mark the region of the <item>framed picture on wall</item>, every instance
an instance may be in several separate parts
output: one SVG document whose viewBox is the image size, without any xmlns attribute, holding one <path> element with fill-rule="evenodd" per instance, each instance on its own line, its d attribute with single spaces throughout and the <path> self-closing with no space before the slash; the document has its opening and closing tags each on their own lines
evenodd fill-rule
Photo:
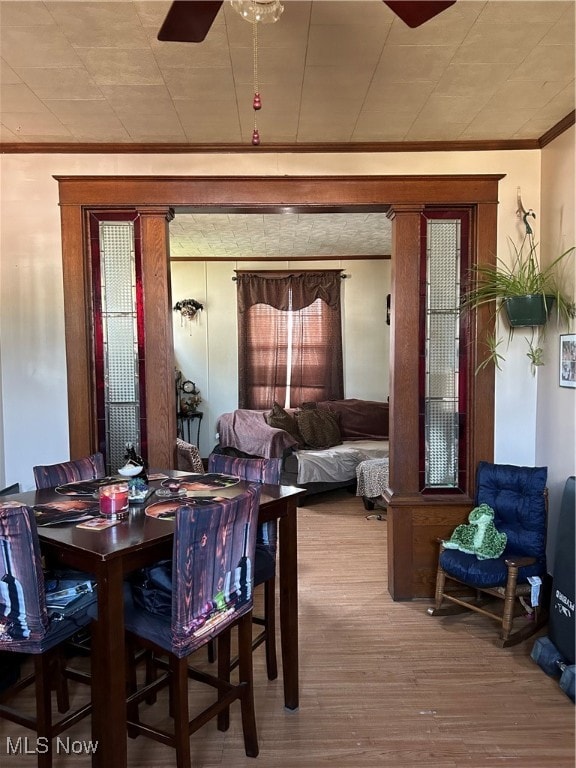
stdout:
<svg viewBox="0 0 576 768">
<path fill-rule="evenodd" d="M 559 383 L 561 387 L 576 388 L 576 334 L 560 334 L 560 360 Z"/>
</svg>

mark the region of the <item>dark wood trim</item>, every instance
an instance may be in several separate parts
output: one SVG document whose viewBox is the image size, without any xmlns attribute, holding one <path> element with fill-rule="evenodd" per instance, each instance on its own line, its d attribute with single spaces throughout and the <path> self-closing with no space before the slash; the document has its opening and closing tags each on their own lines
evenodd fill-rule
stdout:
<svg viewBox="0 0 576 768">
<path fill-rule="evenodd" d="M 172 303 L 168 256 L 169 236 L 169 222 L 172 217 L 172 210 L 168 206 L 153 209 L 147 208 L 137 210 L 141 218 L 142 260 L 142 275 L 144 302 L 145 352 L 147 370 L 146 383 L 147 423 L 148 427 L 146 436 L 148 460 L 151 466 L 175 467 L 175 437 L 177 433 L 174 381 L 174 353 L 173 332 L 169 309 Z M 158 370 L 170 372 L 170 376 L 155 374 Z"/>
<path fill-rule="evenodd" d="M 246 261 L 253 262 L 276 262 L 280 261 L 301 262 L 305 262 L 334 261 L 335 258 L 339 260 L 351 261 L 360 260 L 364 261 L 377 260 L 391 260 L 391 254 L 383 254 L 381 255 L 364 255 L 328 256 L 317 256 L 313 257 L 305 256 L 292 256 L 288 255 L 271 257 L 261 256 L 237 257 L 210 257 L 198 256 L 170 257 L 170 262 L 186 262 L 190 261 L 215 262 L 231 262 L 238 263 Z"/>
<path fill-rule="evenodd" d="M 410 303 L 418 293 L 418 272 L 413 263 L 419 259 L 420 210 L 424 206 L 468 206 L 473 214 L 473 256 L 484 261 L 496 252 L 496 219 L 499 175 L 444 176 L 264 177 L 86 177 L 58 176 L 62 223 L 64 280 L 71 458 L 77 458 L 95 448 L 89 405 L 93 388 L 90 361 L 90 292 L 85 267 L 85 215 L 88 210 L 136 208 L 143 218 L 143 259 L 147 354 L 158 355 L 154 385 L 147 385 L 147 422 L 154 434 L 149 434 L 149 458 L 151 465 L 166 466 L 165 455 L 176 433 L 173 421 L 173 364 L 170 358 L 172 323 L 169 275 L 167 219 L 171 208 L 182 206 L 262 207 L 300 205 L 313 212 L 320 207 L 390 206 L 393 218 L 393 243 L 392 266 L 395 306 L 402 310 L 394 316 L 391 328 L 391 384 L 390 519 L 392 532 L 389 554 L 389 589 L 395 600 L 427 595 L 435 573 L 433 536 L 439 531 L 447 533 L 446 508 L 456 510 L 448 522 L 465 517 L 463 500 L 444 502 L 442 497 L 424 497 L 418 493 L 417 455 L 412 467 L 418 440 L 418 400 L 411 380 L 416 378 L 417 325 Z M 476 377 L 471 390 L 470 475 L 473 479 L 478 459 L 492 459 L 494 410 L 493 372 Z M 478 339 L 486 327 L 487 318 L 480 312 L 474 320 Z M 470 359 L 478 359 L 476 343 Z"/>
<path fill-rule="evenodd" d="M 265 143 L 258 146 L 234 143 L 195 144 L 191 143 L 116 143 L 8 142 L 0 143 L 0 154 L 196 154 L 217 154 L 240 153 L 244 154 L 267 153 L 373 153 L 487 151 L 510 151 L 540 149 L 574 124 L 574 110 L 540 137 L 535 139 L 504 139 L 445 141 L 426 141 L 323 143 Z"/>
<path fill-rule="evenodd" d="M 575 124 L 576 120 L 576 109 L 567 115 L 539 138 L 539 147 L 542 148 L 551 142 Z"/>
<path fill-rule="evenodd" d="M 456 204 L 497 203 L 497 183 L 504 174 L 476 175 L 449 175 L 438 176 L 289 176 L 285 177 L 261 176 L 53 176 L 59 183 L 60 205 L 124 207 L 166 205 L 167 200 L 171 207 L 194 206 L 198 208 L 215 206 L 268 207 L 272 205 L 307 205 L 311 213 L 318 207 L 381 205 L 384 200 L 394 200 L 397 205 L 428 204 L 431 199 L 434 205 Z M 126 195 L 128 191 L 133 200 L 131 204 L 126 203 Z"/>
<path fill-rule="evenodd" d="M 324 143 L 295 143 L 291 144 L 275 143 L 263 144 L 256 146 L 235 143 L 229 144 L 155 143 L 107 143 L 7 142 L 0 145 L 0 153 L 9 154 L 188 154 L 223 154 L 238 153 L 247 154 L 270 153 L 317 153 L 321 154 L 344 153 L 392 153 L 482 151 L 510 151 L 540 149 L 539 139 L 432 141 Z"/>
</svg>

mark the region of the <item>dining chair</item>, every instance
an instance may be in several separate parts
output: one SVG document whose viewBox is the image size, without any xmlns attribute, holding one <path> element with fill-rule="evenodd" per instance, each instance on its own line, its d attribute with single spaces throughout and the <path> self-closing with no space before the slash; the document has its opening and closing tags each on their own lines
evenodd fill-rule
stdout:
<svg viewBox="0 0 576 768">
<path fill-rule="evenodd" d="M 263 616 L 253 615 L 253 623 L 263 629 L 254 637 L 252 645 L 253 650 L 265 643 L 267 675 L 269 680 L 277 679 L 276 630 L 275 613 L 277 533 L 277 519 L 263 523 L 258 526 L 255 562 L 255 587 L 264 584 L 264 607 Z M 276 485 L 280 484 L 282 459 L 233 457 L 222 454 L 211 453 L 208 460 L 208 471 L 234 475 L 248 481 Z M 235 657 L 232 661 L 232 669 L 236 666 L 237 660 Z"/>
<path fill-rule="evenodd" d="M 32 467 L 37 490 L 52 487 L 71 482 L 100 478 L 105 476 L 105 467 L 103 453 L 97 452 L 89 456 L 51 465 L 39 465 Z"/>
<path fill-rule="evenodd" d="M 188 471 L 194 473 L 204 473 L 204 466 L 197 446 L 187 442 L 180 438 L 176 438 L 177 460 L 177 469 L 181 471 Z"/>
<path fill-rule="evenodd" d="M 75 724 L 91 712 L 91 703 L 87 703 L 75 710 L 70 710 L 67 681 L 71 679 L 86 683 L 90 683 L 90 676 L 86 673 L 70 669 L 66 665 L 63 650 L 65 642 L 81 627 L 90 625 L 90 617 L 85 611 L 69 616 L 50 616 L 46 605 L 45 582 L 33 510 L 18 502 L 0 502 L 0 651 L 18 655 L 22 654 L 33 655 L 34 671 L 2 692 L 0 707 L 0 717 L 34 731 L 43 749 L 37 751 L 37 764 L 39 768 L 51 768 L 53 752 L 52 740 L 66 729 Z M 8 702 L 23 689 L 35 682 L 36 716 L 14 709 Z M 54 721 L 52 709 L 52 690 L 55 686 L 58 711 L 66 716 Z"/>
<path fill-rule="evenodd" d="M 522 641 L 540 629 L 547 620 L 546 593 L 547 468 L 497 464 L 481 461 L 478 466 L 476 480 L 475 515 L 468 516 L 474 523 L 457 526 L 463 532 L 440 543 L 434 607 L 428 609 L 429 615 L 440 616 L 471 610 L 489 617 L 500 625 L 499 645 L 507 647 Z M 481 507 L 487 507 L 494 517 L 490 524 L 490 535 L 486 534 L 487 525 Z M 514 630 L 514 621 L 522 616 L 522 623 Z"/>
<path fill-rule="evenodd" d="M 125 602 L 125 625 L 127 633 L 128 667 L 127 729 L 132 738 L 143 735 L 175 748 L 177 768 L 190 768 L 190 736 L 216 715 L 219 730 L 226 731 L 229 726 L 229 707 L 234 700 L 240 700 L 245 751 L 247 756 L 257 757 L 258 745 L 254 707 L 251 636 L 253 595 L 253 570 L 260 491 L 258 484 L 250 484 L 245 491 L 232 498 L 220 498 L 195 504 L 190 500 L 179 507 L 176 513 L 172 563 L 172 604 L 170 617 L 146 609 L 135 600 L 135 594 L 127 583 Z M 141 704 L 154 700 L 156 692 L 169 685 L 169 705 L 174 724 L 173 731 L 141 720 Z M 218 692 L 215 700 L 190 719 L 188 678 L 214 687 Z M 215 638 L 218 644 L 218 668 L 216 676 L 196 669 L 189 664 L 190 655 Z M 153 653 L 153 663 L 165 673 L 137 688 L 134 653 L 141 646 Z M 236 626 L 239 638 L 239 683 L 230 683 L 231 628 Z"/>
<path fill-rule="evenodd" d="M 15 483 L 0 490 L 0 496 L 15 494 L 20 492 L 20 483 Z"/>
</svg>

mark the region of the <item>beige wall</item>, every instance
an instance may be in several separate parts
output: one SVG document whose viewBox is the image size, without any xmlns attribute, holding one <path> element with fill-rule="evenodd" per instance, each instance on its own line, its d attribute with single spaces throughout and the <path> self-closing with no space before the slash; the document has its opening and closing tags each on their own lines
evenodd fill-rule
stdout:
<svg viewBox="0 0 576 768">
<path fill-rule="evenodd" d="M 500 185 L 499 248 L 505 250 L 506 236 L 516 225 L 516 189 L 521 186 L 524 203 L 540 214 L 540 151 L 431 153 L 349 154 L 258 154 L 251 151 L 237 155 L 9 155 L 0 155 L 0 308 L 1 396 L 3 412 L 3 434 L 0 443 L 0 485 L 20 481 L 25 488 L 33 486 L 32 465 L 59 461 L 69 457 L 60 229 L 56 175 L 321 175 L 506 174 Z M 533 464 L 536 452 L 536 402 L 537 380 L 531 376 L 523 354 L 513 349 L 503 372 L 497 376 L 496 460 Z M 218 404 L 226 399 L 222 383 L 211 385 L 210 394 Z M 223 370 L 230 364 L 221 349 L 210 344 L 210 356 L 220 356 Z M 518 398 L 518 375 L 521 379 L 522 398 Z"/>
<path fill-rule="evenodd" d="M 560 329 L 554 324 L 549 324 L 546 335 L 545 346 L 547 365 L 538 371 L 537 432 L 536 464 L 548 466 L 550 534 L 548 544 L 549 566 L 553 565 L 554 546 L 556 539 L 555 532 L 562 491 L 567 477 L 576 473 L 576 390 L 559 387 L 559 334 L 568 332 L 565 328 Z M 574 126 L 542 151 L 541 236 L 540 241 L 544 261 L 549 261 L 576 243 L 575 218 L 575 154 L 576 134 Z M 571 259 L 564 273 L 565 286 L 576 296 L 576 253 Z"/>
</svg>

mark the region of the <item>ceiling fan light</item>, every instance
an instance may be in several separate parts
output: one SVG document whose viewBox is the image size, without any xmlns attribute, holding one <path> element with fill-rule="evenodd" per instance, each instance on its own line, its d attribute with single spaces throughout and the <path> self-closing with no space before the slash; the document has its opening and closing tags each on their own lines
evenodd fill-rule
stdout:
<svg viewBox="0 0 576 768">
<path fill-rule="evenodd" d="M 284 7 L 279 0 L 230 0 L 231 6 L 241 17 L 250 22 L 267 23 L 275 23 L 280 17 L 283 12 Z"/>
</svg>

